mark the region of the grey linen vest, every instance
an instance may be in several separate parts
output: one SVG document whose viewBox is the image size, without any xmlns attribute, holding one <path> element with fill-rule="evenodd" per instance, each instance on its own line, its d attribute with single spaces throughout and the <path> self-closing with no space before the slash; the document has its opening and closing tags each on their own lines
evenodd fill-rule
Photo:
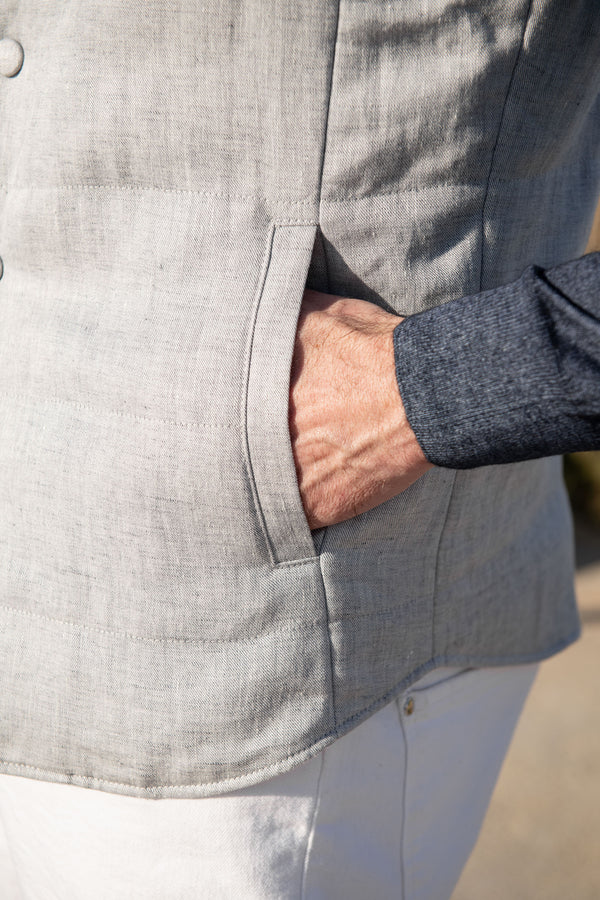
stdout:
<svg viewBox="0 0 600 900">
<path fill-rule="evenodd" d="M 311 534 L 299 498 L 287 422 L 289 374 L 296 323 L 304 286 L 371 300 L 406 315 L 516 278 L 530 262 L 549 267 L 583 252 L 598 189 L 600 15 L 597 0 L 514 0 L 386 2 L 379 0 L 161 0 L 65 2 L 6 0 L 0 9 L 1 210 L 0 369 L 0 771 L 136 796 L 189 797 L 219 794 L 281 773 L 331 743 L 435 665 L 499 665 L 543 659 L 576 638 L 579 626 L 573 598 L 571 523 L 557 459 L 465 471 L 434 469 L 402 495 L 348 522 Z"/>
</svg>

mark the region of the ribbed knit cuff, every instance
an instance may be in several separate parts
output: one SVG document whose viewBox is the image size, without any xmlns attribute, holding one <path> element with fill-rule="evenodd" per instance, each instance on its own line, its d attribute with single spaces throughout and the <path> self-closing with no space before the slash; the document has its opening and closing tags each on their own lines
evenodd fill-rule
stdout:
<svg viewBox="0 0 600 900">
<path fill-rule="evenodd" d="M 593 254 L 546 271 L 532 266 L 514 283 L 456 300 L 406 319 L 393 330 L 397 383 L 409 421 L 427 458 L 436 465 L 454 468 L 469 468 L 600 447 L 600 254 Z"/>
</svg>

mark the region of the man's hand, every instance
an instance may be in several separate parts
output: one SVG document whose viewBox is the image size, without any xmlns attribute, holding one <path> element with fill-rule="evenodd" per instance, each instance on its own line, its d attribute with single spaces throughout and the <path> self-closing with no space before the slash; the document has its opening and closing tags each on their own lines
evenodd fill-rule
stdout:
<svg viewBox="0 0 600 900">
<path fill-rule="evenodd" d="M 395 373 L 392 332 L 402 318 L 389 314 L 372 303 L 306 290 L 298 324 L 292 367 L 290 393 L 290 432 L 300 491 L 309 525 L 313 529 L 343 521 L 380 504 L 403 491 L 433 465 L 426 459 L 407 420 L 398 389 Z"/>
</svg>

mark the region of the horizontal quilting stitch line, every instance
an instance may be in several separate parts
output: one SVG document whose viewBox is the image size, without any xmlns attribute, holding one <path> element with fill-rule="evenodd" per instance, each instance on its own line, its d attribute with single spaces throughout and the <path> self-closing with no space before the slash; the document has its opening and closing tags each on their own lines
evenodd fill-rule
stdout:
<svg viewBox="0 0 600 900">
<path fill-rule="evenodd" d="M 79 623 L 73 623 L 22 610 L 6 605 L 0 605 L 1 609 L 20 615 L 34 617 L 54 623 L 65 626 L 99 631 L 111 635 L 118 635 L 132 639 L 152 642 L 173 640 L 182 642 L 195 641 L 209 643 L 236 643 L 246 641 L 258 641 L 262 635 L 257 635 L 236 639 L 214 639 L 165 637 L 153 638 L 148 638 L 116 630 L 105 629 L 100 626 L 89 626 Z M 399 611 L 398 607 L 388 607 L 375 611 L 361 613 L 353 611 L 346 614 L 330 615 L 328 624 L 343 624 L 366 619 L 375 620 L 385 617 L 397 618 Z M 318 625 L 326 624 L 326 619 L 314 619 L 284 628 L 270 631 L 269 634 L 283 633 L 293 630 L 301 630 Z M 309 557 L 305 559 L 283 563 L 273 568 L 286 568 L 296 566 L 302 566 L 316 561 L 317 557 Z"/>
<path fill-rule="evenodd" d="M 216 431 L 220 430 L 233 431 L 240 427 L 235 423 L 210 423 L 199 421 L 187 421 L 158 417 L 146 416 L 119 410 L 112 409 L 65 398 L 51 397 L 39 398 L 23 394 L 7 392 L 0 392 L 0 396 L 10 400 L 16 400 L 39 405 L 47 405 L 51 404 L 69 406 L 98 414 L 115 416 L 143 422 L 150 422 L 195 430 L 201 430 Z"/>
<path fill-rule="evenodd" d="M 467 188 L 485 189 L 486 179 L 475 179 L 461 181 L 449 181 L 428 185 L 419 185 L 407 186 L 388 191 L 374 192 L 365 194 L 361 196 L 352 195 L 339 197 L 331 196 L 324 196 L 321 200 L 322 205 L 351 202 L 362 202 L 401 195 L 423 194 L 432 191 Z M 563 170 L 576 169 L 580 168 L 580 162 L 578 160 L 565 162 L 560 165 L 542 172 L 520 176 L 511 176 L 493 175 L 489 182 L 502 185 L 532 182 L 561 174 Z"/>
<path fill-rule="evenodd" d="M 278 218 L 273 221 L 274 227 L 279 227 L 283 225 L 298 225 L 306 227 L 313 226 L 318 226 L 318 221 L 314 220 L 291 218 Z"/>
<path fill-rule="evenodd" d="M 284 634 L 290 632 L 302 631 L 313 627 L 327 624 L 325 619 L 314 619 L 298 622 L 291 620 L 290 625 L 283 628 L 273 629 L 260 634 L 228 639 L 212 638 L 197 638 L 168 636 L 163 636 L 151 638 L 127 632 L 63 620 L 2 604 L 0 608 L 13 614 L 49 622 L 61 626 L 106 634 L 112 636 L 118 636 L 137 641 L 152 643 L 170 642 L 179 643 L 232 644 L 254 642 L 261 640 L 265 634 Z M 398 614 L 398 608 L 387 608 L 376 612 L 360 613 L 349 613 L 347 615 L 329 616 L 328 624 L 341 624 L 364 619 L 374 619 Z"/>
<path fill-rule="evenodd" d="M 170 636 L 148 637 L 114 629 L 108 629 L 101 626 L 90 625 L 62 620 L 25 610 L 21 610 L 2 603 L 0 610 L 23 617 L 47 622 L 56 625 L 80 631 L 103 634 L 113 637 L 119 637 L 142 643 L 154 644 L 163 643 L 186 644 L 237 644 L 257 643 L 267 636 L 305 631 L 325 624 L 324 620 L 312 619 L 304 622 L 292 621 L 286 627 L 271 629 L 267 629 L 256 635 L 248 635 L 238 638 L 207 638 Z M 69 637 L 66 632 L 63 637 Z"/>
<path fill-rule="evenodd" d="M 235 193 L 202 191 L 198 189 L 184 188 L 169 188 L 156 185 L 130 184 L 122 185 L 110 184 L 69 183 L 50 185 L 42 185 L 33 183 L 0 184 L 0 190 L 5 193 L 11 190 L 26 190 L 37 189 L 41 191 L 78 190 L 100 191 L 161 192 L 227 200 L 257 200 L 285 206 L 312 205 L 317 205 L 317 200 L 309 198 L 298 199 L 282 198 L 271 198 L 258 194 L 239 194 Z M 321 202 L 327 204 L 354 202 L 361 202 L 400 195 L 422 194 L 430 191 L 457 188 L 485 188 L 485 179 L 438 183 L 433 185 L 421 185 L 407 186 L 389 191 L 373 192 L 362 195 L 347 195 L 339 197 L 323 197 Z M 491 183 L 508 184 L 533 181 L 554 176 L 565 170 L 578 167 L 578 161 L 566 161 L 560 165 L 542 172 L 517 177 L 513 176 L 507 177 L 496 175 L 491 176 Z M 311 221 L 298 220 L 299 223 L 310 225 L 315 223 Z"/>
<path fill-rule="evenodd" d="M 257 194 L 243 194 L 203 191 L 195 189 L 177 188 L 166 188 L 158 186 L 135 184 L 103 184 L 71 183 L 43 185 L 32 183 L 16 183 L 0 186 L 5 193 L 11 190 L 34 190 L 56 192 L 62 190 L 100 192 L 155 192 L 169 194 L 194 196 L 225 200 L 260 201 L 285 206 L 316 205 L 316 201 L 309 198 L 297 200 L 285 198 L 272 198 Z M 323 197 L 322 203 L 341 203 L 360 202 L 406 194 L 419 194 L 433 190 L 483 186 L 477 181 L 465 181 L 423 186 L 406 187 L 384 192 L 376 192 L 363 195 L 350 195 L 339 197 Z M 305 224 L 314 224 L 308 220 Z"/>
<path fill-rule="evenodd" d="M 228 200 L 259 200 L 276 204 L 291 206 L 302 205 L 316 205 L 316 201 L 309 198 L 295 200 L 288 198 L 271 198 L 262 195 L 204 191 L 197 189 L 163 187 L 156 185 L 130 184 L 99 184 L 77 183 L 65 183 L 42 185 L 35 183 L 10 183 L 1 185 L 0 188 L 5 192 L 12 190 L 29 190 L 52 191 L 68 190 L 75 191 L 110 191 L 150 192 L 195 196 Z"/>
</svg>

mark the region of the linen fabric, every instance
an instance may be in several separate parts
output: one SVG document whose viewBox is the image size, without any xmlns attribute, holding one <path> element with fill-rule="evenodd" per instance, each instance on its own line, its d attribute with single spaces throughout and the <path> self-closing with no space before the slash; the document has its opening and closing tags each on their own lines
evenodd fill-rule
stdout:
<svg viewBox="0 0 600 900">
<path fill-rule="evenodd" d="M 156 900 L 196 900 L 199 896 L 219 900 L 284 900 L 288 898 L 307 900 L 448 900 L 475 840 L 515 725 L 537 667 L 523 666 L 480 670 L 439 669 L 428 674 L 407 692 L 302 766 L 259 785 L 214 798 L 152 800 L 112 795 L 75 786 L 38 782 L 18 776 L 0 775 L 0 884 L 4 900 Z"/>
<path fill-rule="evenodd" d="M 61 3 L 9 0 L 0 7 L 0 37 L 22 48 L 19 71 L 0 67 L 0 252 L 4 265 L 0 288 L 0 771 L 140 797 L 197 797 L 229 792 L 284 772 L 331 744 L 436 666 L 508 665 L 542 659 L 573 641 L 580 631 L 572 587 L 572 530 L 558 459 L 458 472 L 435 468 L 400 496 L 348 522 L 311 534 L 300 501 L 287 424 L 289 373 L 297 318 L 304 286 L 363 298 L 405 315 L 512 280 L 531 262 L 550 267 L 582 253 L 598 192 L 599 26 L 596 0 L 491 0 L 458 6 L 449 0 L 400 3 L 237 0 Z"/>
</svg>

